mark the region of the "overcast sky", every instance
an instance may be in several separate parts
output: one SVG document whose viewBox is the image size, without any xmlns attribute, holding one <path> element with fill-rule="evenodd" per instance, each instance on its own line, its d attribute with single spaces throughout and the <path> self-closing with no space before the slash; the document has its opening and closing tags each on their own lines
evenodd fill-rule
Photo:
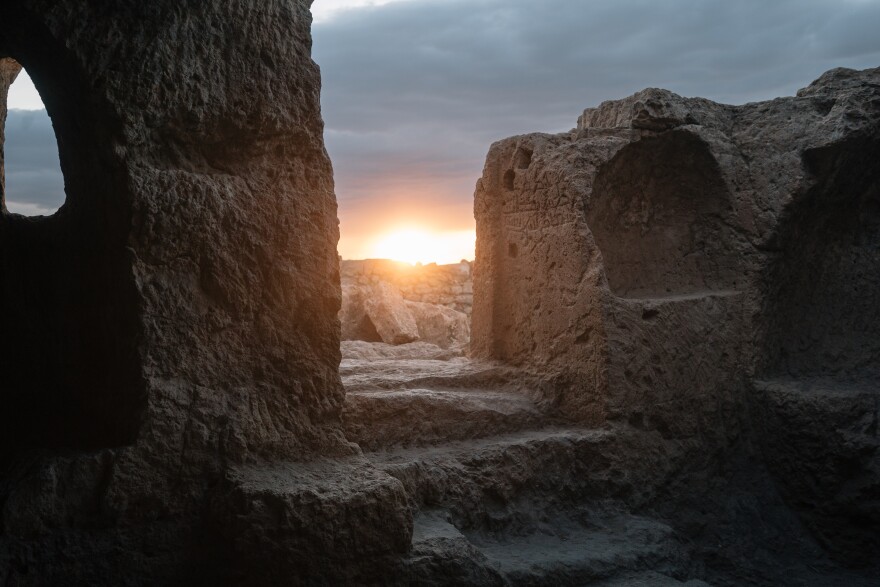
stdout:
<svg viewBox="0 0 880 587">
<path fill-rule="evenodd" d="M 398 225 L 420 224 L 439 230 L 472 230 L 472 195 L 490 143 L 502 137 L 533 131 L 557 132 L 572 129 L 581 110 L 607 99 L 621 98 L 645 87 L 664 87 L 681 94 L 735 104 L 792 94 L 832 67 L 880 67 L 880 0 L 541 0 L 315 0 L 314 57 L 324 74 L 322 102 L 327 146 L 333 160 L 342 231 L 341 253 L 346 257 L 359 256 L 371 235 Z M 8 192 L 10 202 L 47 205 L 53 184 L 35 174 L 54 153 L 54 142 L 47 140 L 48 118 L 33 122 L 31 114 L 11 111 L 7 128 Z M 28 135 L 28 147 L 16 164 L 13 140 Z M 34 145 L 41 140 L 48 144 L 41 150 Z"/>
</svg>

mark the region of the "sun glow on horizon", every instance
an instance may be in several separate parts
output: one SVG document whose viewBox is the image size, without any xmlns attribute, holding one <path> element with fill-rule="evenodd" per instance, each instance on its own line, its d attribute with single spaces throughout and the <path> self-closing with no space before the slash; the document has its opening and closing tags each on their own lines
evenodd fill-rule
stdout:
<svg viewBox="0 0 880 587">
<path fill-rule="evenodd" d="M 393 230 L 384 234 L 375 240 L 369 250 L 369 257 L 389 259 L 415 264 L 419 263 L 426 264 L 430 263 L 445 264 L 456 263 L 463 259 L 472 260 L 474 256 L 476 235 L 474 230 L 454 231 L 433 231 L 420 228 L 408 227 Z"/>
</svg>

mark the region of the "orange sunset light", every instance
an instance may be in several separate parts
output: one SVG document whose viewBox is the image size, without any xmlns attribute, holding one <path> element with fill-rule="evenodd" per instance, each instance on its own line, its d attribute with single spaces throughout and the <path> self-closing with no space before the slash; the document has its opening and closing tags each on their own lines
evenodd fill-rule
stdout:
<svg viewBox="0 0 880 587">
<path fill-rule="evenodd" d="M 455 263 L 463 259 L 474 259 L 476 232 L 472 230 L 456 231 L 435 231 L 419 228 L 402 228 L 390 231 L 378 237 L 372 244 L 367 256 L 371 258 L 384 258 L 411 263 L 435 263 L 442 264 Z"/>
</svg>

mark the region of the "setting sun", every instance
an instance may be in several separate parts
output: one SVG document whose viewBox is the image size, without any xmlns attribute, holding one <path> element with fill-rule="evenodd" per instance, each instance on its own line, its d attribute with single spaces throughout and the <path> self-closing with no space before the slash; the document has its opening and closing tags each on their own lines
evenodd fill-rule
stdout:
<svg viewBox="0 0 880 587">
<path fill-rule="evenodd" d="M 412 264 L 419 263 L 425 264 L 432 263 L 444 264 L 455 263 L 463 259 L 474 259 L 475 232 L 471 230 L 438 232 L 415 228 L 407 228 L 392 231 L 381 236 L 373 244 L 369 256 L 373 258 L 384 258 L 407 262 Z"/>
</svg>

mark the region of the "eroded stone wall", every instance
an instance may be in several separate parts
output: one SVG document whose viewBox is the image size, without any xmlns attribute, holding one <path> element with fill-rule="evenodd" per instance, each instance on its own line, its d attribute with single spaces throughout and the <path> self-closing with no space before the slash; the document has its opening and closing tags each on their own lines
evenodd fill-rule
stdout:
<svg viewBox="0 0 880 587">
<path fill-rule="evenodd" d="M 13 58 L 27 68 L 44 101 L 57 134 L 67 203 L 51 218 L 26 218 L 3 211 L 0 221 L 0 300 L 4 309 L 0 364 L 0 433 L 2 437 L 0 578 L 10 584 L 64 584 L 71 575 L 86 584 L 121 584 L 123 576 L 147 583 L 185 582 L 190 574 L 205 582 L 246 559 L 241 548 L 231 557 L 221 521 L 230 506 L 221 483 L 229 467 L 270 458 L 304 459 L 316 454 L 351 453 L 337 424 L 343 396 L 339 375 L 337 224 L 331 165 L 323 146 L 319 70 L 310 58 L 310 2 L 283 0 L 114 2 L 11 0 L 0 5 L 0 58 Z"/>
<path fill-rule="evenodd" d="M 879 484 L 874 463 L 880 447 L 866 407 L 875 399 L 880 336 L 876 330 L 878 184 L 876 157 L 880 140 L 879 70 L 831 70 L 795 97 L 731 107 L 651 89 L 586 110 L 572 133 L 522 135 L 492 145 L 474 198 L 478 232 L 471 350 L 476 356 L 502 360 L 534 372 L 553 384 L 556 402 L 586 423 L 623 422 L 694 450 L 691 458 L 704 472 L 728 466 L 720 456 L 745 437 L 758 444 L 771 469 L 788 471 L 778 478 L 784 493 L 820 539 L 842 558 L 868 560 L 880 527 L 880 507 L 871 493 Z M 866 525 L 841 523 L 843 511 L 858 511 Z M 836 432 L 820 433 L 822 414 L 835 423 Z M 821 482 L 809 481 L 819 471 L 836 471 Z M 853 467 L 845 472 L 841 463 L 848 458 Z"/>
</svg>

